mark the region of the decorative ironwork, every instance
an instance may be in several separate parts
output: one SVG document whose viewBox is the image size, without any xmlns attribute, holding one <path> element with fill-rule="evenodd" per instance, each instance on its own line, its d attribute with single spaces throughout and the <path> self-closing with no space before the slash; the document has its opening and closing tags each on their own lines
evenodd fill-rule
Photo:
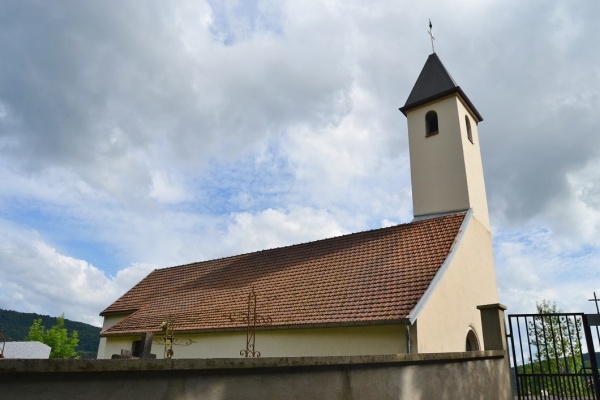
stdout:
<svg viewBox="0 0 600 400">
<path fill-rule="evenodd" d="M 164 345 L 164 358 L 168 359 L 173 358 L 174 354 L 173 346 L 191 346 L 192 344 L 198 342 L 188 338 L 182 339 L 175 337 L 174 330 L 174 321 L 172 316 L 169 316 L 167 320 L 164 321 L 160 324 L 160 328 L 163 333 L 162 337 L 153 340 L 153 342 Z"/>
<path fill-rule="evenodd" d="M 171 317 L 169 315 L 169 318 L 161 323 L 160 327 L 163 332 L 164 354 L 164 358 L 171 359 L 174 354 L 173 347 L 174 341 L 173 322 Z"/>
<path fill-rule="evenodd" d="M 598 315 L 600 315 L 600 305 L 599 307 L 600 300 L 597 296 L 595 290 L 593 293 L 593 299 L 589 299 L 588 301 L 593 301 L 595 304 L 596 310 Z M 596 328 L 596 333 L 598 338 L 600 338 L 600 329 L 597 325 Z"/>
<path fill-rule="evenodd" d="M 520 314 L 508 315 L 509 331 L 508 335 L 512 359 L 511 362 L 515 376 L 517 399 L 533 399 L 540 395 L 551 398 L 594 399 L 600 400 L 599 371 L 595 356 L 599 338 L 594 338 L 590 327 L 600 325 L 600 316 L 596 314 L 570 313 L 555 313 L 551 314 Z M 588 360 L 582 355 L 586 349 L 589 356 Z"/>
<path fill-rule="evenodd" d="M 192 338 L 188 338 L 182 339 L 177 337 L 173 337 L 173 345 L 176 346 L 190 346 L 194 343 L 197 343 L 197 341 L 190 339 Z M 154 339 L 153 341 L 154 343 L 163 344 L 164 342 L 164 337 L 159 338 L 161 339 Z"/>
<path fill-rule="evenodd" d="M 244 357 L 260 357 L 261 353 L 257 351 L 255 346 L 256 334 L 256 327 L 272 325 L 272 318 L 263 316 L 257 314 L 257 296 L 253 287 L 248 296 L 246 313 L 241 313 L 243 312 L 228 315 L 231 322 L 242 321 L 247 325 L 246 348 L 240 351 L 240 355 Z"/>
<path fill-rule="evenodd" d="M 591 301 L 595 303 L 596 309 L 598 314 L 600 314 L 600 306 L 599 308 L 600 299 L 596 296 L 596 292 L 593 292 L 594 299 L 590 299 L 587 301 Z"/>
<path fill-rule="evenodd" d="M 435 53 L 434 44 L 435 37 L 433 36 L 432 29 L 432 24 L 430 18 L 429 21 L 429 28 L 428 32 L 431 38 L 432 52 L 433 53 Z"/>
</svg>

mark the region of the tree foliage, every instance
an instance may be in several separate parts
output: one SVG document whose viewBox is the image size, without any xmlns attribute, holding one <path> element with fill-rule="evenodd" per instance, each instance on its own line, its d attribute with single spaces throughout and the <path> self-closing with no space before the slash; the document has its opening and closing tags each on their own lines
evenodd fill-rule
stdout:
<svg viewBox="0 0 600 400">
<path fill-rule="evenodd" d="M 578 374 L 583 366 L 582 350 L 581 346 L 583 328 L 580 320 L 571 315 L 564 315 L 554 302 L 544 300 L 540 303 L 535 302 L 538 315 L 529 320 L 527 324 L 528 341 L 531 351 L 531 363 L 520 367 L 524 373 L 532 376 L 536 374 L 554 376 L 554 379 L 533 378 L 528 386 L 532 393 L 539 393 L 543 390 L 551 394 L 569 395 L 581 392 L 585 383 L 578 378 L 567 377 L 567 374 Z"/>
<path fill-rule="evenodd" d="M 545 299 L 540 303 L 536 303 L 537 313 L 545 316 L 533 319 L 528 325 L 528 332 L 537 350 L 533 359 L 547 365 L 548 372 L 572 373 L 579 369 L 582 358 L 581 355 L 582 330 L 581 322 L 566 316 L 556 315 L 562 313 L 555 303 L 551 303 Z"/>
<path fill-rule="evenodd" d="M 0 309 L 0 327 L 3 331 L 7 341 L 24 341 L 27 336 L 33 320 L 38 319 L 42 319 L 42 325 L 51 326 L 57 323 L 58 318 L 34 313 L 24 313 L 15 311 Z M 99 342 L 99 334 L 102 328 L 84 323 L 70 320 L 66 318 L 64 320 L 64 326 L 69 332 L 76 330 L 78 333 L 79 344 L 77 349 L 80 358 L 96 359 Z"/>
<path fill-rule="evenodd" d="M 79 341 L 77 331 L 72 331 L 71 335 L 68 334 L 67 330 L 64 326 L 64 314 L 57 318 L 57 323 L 49 329 L 46 329 L 42 324 L 42 319 L 35 319 L 30 328 L 26 341 L 39 341 L 51 347 L 50 358 L 60 358 L 64 359 L 75 358 L 79 358 L 76 351 Z"/>
</svg>

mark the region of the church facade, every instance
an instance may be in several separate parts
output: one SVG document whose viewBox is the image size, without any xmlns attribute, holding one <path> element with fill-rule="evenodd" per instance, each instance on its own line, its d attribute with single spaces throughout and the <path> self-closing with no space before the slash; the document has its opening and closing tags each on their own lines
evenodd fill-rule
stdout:
<svg viewBox="0 0 600 400">
<path fill-rule="evenodd" d="M 453 352 L 483 349 L 480 314 L 476 306 L 498 303 L 489 219 L 477 128 L 482 117 L 462 90 L 451 77 L 435 53 L 428 58 L 405 104 L 401 109 L 408 121 L 414 220 L 410 223 L 242 255 L 155 270 L 103 311 L 104 322 L 97 358 L 109 358 L 126 350 L 138 356 L 142 337 L 152 332 L 154 344 L 152 351 L 159 358 L 225 358 L 245 356 L 281 357 Z"/>
</svg>

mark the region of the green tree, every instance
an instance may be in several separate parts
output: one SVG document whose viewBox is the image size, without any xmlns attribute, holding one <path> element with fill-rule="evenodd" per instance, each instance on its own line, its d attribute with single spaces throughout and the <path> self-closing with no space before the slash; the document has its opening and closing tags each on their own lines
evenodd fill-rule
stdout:
<svg viewBox="0 0 600 400">
<path fill-rule="evenodd" d="M 560 315 L 562 312 L 554 302 L 544 300 L 540 303 L 535 302 L 538 316 L 534 316 L 527 324 L 529 343 L 532 347 L 532 353 L 531 363 L 522 367 L 528 374 L 535 374 L 554 375 L 554 379 L 536 380 L 533 386 L 538 394 L 541 389 L 547 390 L 549 394 L 558 394 L 567 395 L 574 394 L 580 391 L 581 382 L 575 379 L 567 379 L 564 374 L 571 374 L 578 373 L 583 365 L 581 344 L 582 340 L 582 328 L 581 321 L 572 316 Z"/>
<path fill-rule="evenodd" d="M 42 319 L 35 319 L 30 328 L 26 341 L 39 341 L 51 347 L 50 358 L 60 358 L 64 359 L 75 358 L 79 358 L 76 351 L 79 341 L 77 331 L 73 331 L 69 337 L 67 330 L 64 326 L 64 313 L 61 316 L 57 318 L 57 323 L 48 330 L 42 325 Z"/>
</svg>

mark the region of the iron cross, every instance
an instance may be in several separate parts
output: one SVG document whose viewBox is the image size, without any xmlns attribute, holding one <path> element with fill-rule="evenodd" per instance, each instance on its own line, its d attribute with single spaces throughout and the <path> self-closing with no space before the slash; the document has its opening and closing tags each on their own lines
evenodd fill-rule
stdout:
<svg viewBox="0 0 600 400">
<path fill-rule="evenodd" d="M 435 53 L 434 46 L 434 42 L 435 38 L 432 33 L 432 24 L 430 18 L 429 20 L 429 30 L 428 32 L 431 38 L 432 52 Z"/>
<path fill-rule="evenodd" d="M 596 292 L 593 293 L 594 297 L 595 298 L 587 300 L 595 302 L 596 307 L 598 315 L 599 313 L 600 315 L 600 309 L 598 305 L 598 304 L 600 301 L 600 299 L 597 298 L 596 293 Z"/>
</svg>

